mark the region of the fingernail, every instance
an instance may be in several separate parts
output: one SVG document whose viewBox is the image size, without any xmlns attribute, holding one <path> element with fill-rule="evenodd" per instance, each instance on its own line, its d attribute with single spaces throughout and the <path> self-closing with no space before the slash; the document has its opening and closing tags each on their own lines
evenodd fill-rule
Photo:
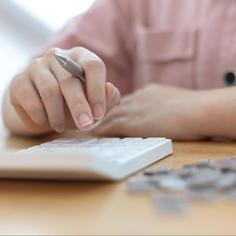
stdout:
<svg viewBox="0 0 236 236">
<path fill-rule="evenodd" d="M 55 131 L 59 133 L 63 133 L 65 129 L 64 125 L 58 125 L 56 126 L 55 127 Z"/>
<path fill-rule="evenodd" d="M 94 105 L 93 108 L 93 115 L 95 119 L 101 119 L 102 118 L 104 114 L 104 110 L 102 104 L 100 103 L 98 103 Z"/>
<path fill-rule="evenodd" d="M 79 118 L 79 125 L 83 128 L 85 128 L 93 124 L 93 122 L 89 116 L 90 115 L 88 115 L 85 113 L 84 113 L 80 115 Z"/>
</svg>

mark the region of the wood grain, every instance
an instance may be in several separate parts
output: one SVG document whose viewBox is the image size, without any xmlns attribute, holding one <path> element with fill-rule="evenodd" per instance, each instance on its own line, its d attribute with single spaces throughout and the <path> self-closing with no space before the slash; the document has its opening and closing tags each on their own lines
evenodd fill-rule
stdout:
<svg viewBox="0 0 236 236">
<path fill-rule="evenodd" d="M 18 234 L 27 235 L 40 234 L 83 235 L 87 234 L 92 235 L 155 235 L 159 234 L 164 235 L 170 234 L 179 235 L 231 235 L 236 234 L 236 226 L 235 222 L 236 214 L 236 201 L 225 199 L 219 199 L 212 202 L 194 204 L 192 210 L 186 214 L 173 216 L 165 216 L 160 214 L 153 206 L 151 196 L 143 194 L 135 195 L 127 193 L 125 182 L 118 183 L 74 182 L 65 182 L 21 181 L 0 181 L 0 234 Z M 234 142 L 174 142 L 174 154 L 156 164 L 158 166 L 165 166 L 177 168 L 185 164 L 194 162 L 205 159 L 216 159 L 236 155 L 236 146 Z M 19 148 L 27 147 L 57 137 L 53 136 L 47 138 L 35 139 L 24 139 L 17 137 L 8 137 L 7 135 L 2 138 L 1 143 L 2 149 Z M 67 133 L 67 137 L 78 135 L 73 133 Z"/>
</svg>

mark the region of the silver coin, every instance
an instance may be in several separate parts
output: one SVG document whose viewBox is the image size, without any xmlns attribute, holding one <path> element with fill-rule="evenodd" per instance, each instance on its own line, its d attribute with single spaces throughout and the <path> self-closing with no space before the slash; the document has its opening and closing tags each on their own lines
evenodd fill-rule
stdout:
<svg viewBox="0 0 236 236">
<path fill-rule="evenodd" d="M 161 195 L 155 195 L 154 202 L 160 211 L 166 213 L 184 213 L 189 207 L 189 202 L 202 201 L 212 201 L 223 193 L 231 198 L 236 200 L 236 157 L 229 157 L 229 158 L 217 160 L 204 160 L 194 164 L 186 165 L 182 168 L 176 170 L 168 168 L 156 168 L 152 167 L 145 170 L 143 176 L 134 176 L 127 181 L 128 191 L 134 193 L 145 193 L 149 194 L 155 192 L 161 193 Z"/>
<path fill-rule="evenodd" d="M 210 160 L 208 159 L 204 160 L 203 160 L 196 163 L 195 166 L 199 168 L 209 167 L 209 164 Z"/>
<path fill-rule="evenodd" d="M 170 168 L 159 168 L 151 167 L 146 169 L 145 169 L 143 173 L 146 175 L 161 175 L 170 174 L 173 170 Z"/>
<path fill-rule="evenodd" d="M 217 170 L 207 169 L 203 169 L 205 168 L 201 169 L 200 168 L 198 175 L 196 175 L 191 178 L 187 180 L 187 184 L 188 188 L 192 189 L 193 188 L 198 188 L 213 187 L 218 180 L 219 180 L 221 176 L 221 172 Z"/>
<path fill-rule="evenodd" d="M 207 189 L 203 190 L 201 189 L 200 191 L 194 190 L 192 190 L 188 191 L 187 196 L 188 194 L 188 199 L 192 201 L 207 201 L 215 199 L 217 197 L 217 193 L 216 191 Z"/>
<path fill-rule="evenodd" d="M 229 173 L 225 173 L 225 175 L 224 173 L 218 181 L 217 181 L 215 185 L 218 190 L 221 191 L 226 191 L 231 189 L 235 187 L 236 187 L 236 174 Z"/>
<path fill-rule="evenodd" d="M 134 176 L 129 179 L 127 183 L 128 191 L 131 192 L 136 193 L 147 192 L 151 192 L 155 190 L 155 187 L 150 181 L 147 177 L 143 176 Z"/>
<path fill-rule="evenodd" d="M 184 191 L 186 187 L 186 182 L 183 180 L 175 176 L 169 176 L 160 178 L 156 177 L 154 180 L 156 181 L 156 186 L 160 189 L 167 191 Z"/>
<path fill-rule="evenodd" d="M 229 157 L 227 158 L 234 162 L 236 162 L 236 157 L 232 156 L 234 157 Z"/>
<path fill-rule="evenodd" d="M 227 196 L 231 198 L 229 199 L 236 200 L 236 188 L 233 189 L 227 193 Z"/>
<path fill-rule="evenodd" d="M 236 165 L 235 161 L 234 161 L 230 159 L 222 159 L 218 160 L 210 160 L 209 165 L 210 166 L 214 168 L 219 169 L 224 171 L 231 170 L 234 168 L 236 169 Z"/>
<path fill-rule="evenodd" d="M 196 167 L 190 167 L 192 168 L 188 167 L 190 168 L 183 168 L 175 170 L 175 172 L 174 172 L 177 177 L 182 178 L 184 179 L 189 178 L 196 174 L 197 174 L 198 170 Z"/>
<path fill-rule="evenodd" d="M 186 164 L 182 167 L 185 168 L 196 168 L 196 163 L 192 163 L 194 164 Z"/>
<path fill-rule="evenodd" d="M 168 214 L 180 214 L 185 213 L 190 210 L 189 203 L 183 196 L 169 195 L 162 195 L 157 194 L 159 195 L 154 196 L 153 200 L 154 204 L 154 206 L 156 206 L 161 213 Z"/>
</svg>

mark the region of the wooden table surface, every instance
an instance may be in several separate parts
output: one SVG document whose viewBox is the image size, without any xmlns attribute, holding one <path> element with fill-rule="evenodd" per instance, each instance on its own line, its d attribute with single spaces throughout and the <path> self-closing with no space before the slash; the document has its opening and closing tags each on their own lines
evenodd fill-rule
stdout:
<svg viewBox="0 0 236 236">
<path fill-rule="evenodd" d="M 168 216 L 161 214 L 154 208 L 149 195 L 143 194 L 136 195 L 127 193 L 126 182 L 115 183 L 56 182 L 36 181 L 10 181 L 0 180 L 0 234 L 19 234 L 23 235 L 30 234 L 47 234 L 76 235 L 80 234 L 111 235 L 145 235 L 164 234 L 185 235 L 214 234 L 223 235 L 236 234 L 236 201 L 226 199 L 216 200 L 212 202 L 198 203 L 193 205 L 191 211 L 185 214 L 172 216 Z M 221 142 L 174 142 L 174 154 L 156 164 L 157 166 L 180 167 L 184 164 L 194 162 L 205 159 L 214 159 L 236 155 L 236 147 L 235 143 Z M 22 148 L 43 142 L 46 139 L 40 139 L 36 140 L 13 137 L 9 137 L 4 134 L 1 138 L 1 149 Z"/>
</svg>

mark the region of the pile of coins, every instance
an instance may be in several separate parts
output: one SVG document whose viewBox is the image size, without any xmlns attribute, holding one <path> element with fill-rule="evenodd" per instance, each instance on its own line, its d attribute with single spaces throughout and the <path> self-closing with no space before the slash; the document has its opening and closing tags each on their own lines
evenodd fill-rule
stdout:
<svg viewBox="0 0 236 236">
<path fill-rule="evenodd" d="M 186 165 L 179 169 L 163 168 L 157 168 L 151 167 L 143 171 L 142 175 L 131 177 L 127 183 L 129 193 L 152 193 L 154 204 L 161 212 L 168 213 L 181 213 L 189 210 L 191 202 L 205 200 L 212 200 L 217 197 L 225 195 L 236 200 L 236 157 L 228 157 L 230 158 L 215 160 L 205 160 L 192 164 Z"/>
</svg>

